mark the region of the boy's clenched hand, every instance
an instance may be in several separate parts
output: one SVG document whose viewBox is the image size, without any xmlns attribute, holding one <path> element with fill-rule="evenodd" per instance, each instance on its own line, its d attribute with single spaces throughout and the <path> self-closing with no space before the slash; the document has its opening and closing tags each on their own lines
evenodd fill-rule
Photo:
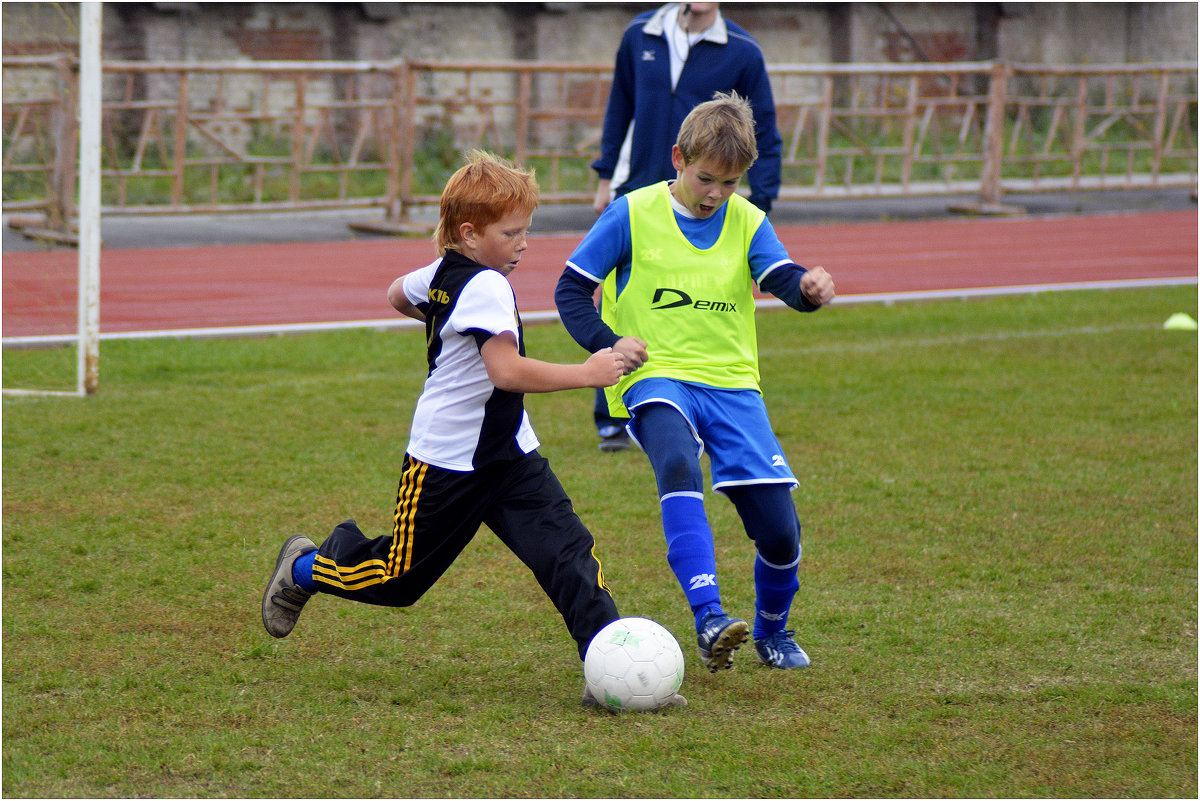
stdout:
<svg viewBox="0 0 1200 801">
<path fill-rule="evenodd" d="M 823 305 L 831 301 L 835 296 L 833 279 L 823 267 L 818 266 L 808 269 L 801 279 L 801 290 L 806 298 L 812 303 L 818 305 Z"/>
</svg>

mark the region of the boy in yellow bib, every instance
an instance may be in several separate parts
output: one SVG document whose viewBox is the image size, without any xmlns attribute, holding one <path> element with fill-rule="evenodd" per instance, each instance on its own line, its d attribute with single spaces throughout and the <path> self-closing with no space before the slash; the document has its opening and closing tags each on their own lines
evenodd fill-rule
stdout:
<svg viewBox="0 0 1200 801">
<path fill-rule="evenodd" d="M 624 356 L 626 375 L 606 392 L 613 415 L 630 414 L 629 434 L 646 453 L 655 472 L 669 562 L 694 614 L 701 659 L 711 671 L 732 667 L 732 654 L 749 638 L 750 625 L 722 609 L 712 534 L 704 510 L 702 454 L 709 453 L 714 490 L 731 498 L 756 549 L 754 642 L 761 663 L 783 669 L 807 667 L 810 660 L 787 627 L 801 555 L 801 528 L 790 494 L 797 484 L 771 428 L 760 390 L 753 293 L 754 283 L 799 311 L 814 311 L 834 298 L 833 280 L 821 266 L 806 270 L 791 260 L 763 213 L 734 191 L 757 156 L 752 109 L 746 100 L 731 92 L 695 107 L 682 124 L 671 158 L 678 178 L 628 193 L 608 206 L 568 261 L 555 295 L 566 330 L 591 353 L 609 347 Z M 591 301 L 596 285 L 602 285 L 602 315 Z"/>
</svg>

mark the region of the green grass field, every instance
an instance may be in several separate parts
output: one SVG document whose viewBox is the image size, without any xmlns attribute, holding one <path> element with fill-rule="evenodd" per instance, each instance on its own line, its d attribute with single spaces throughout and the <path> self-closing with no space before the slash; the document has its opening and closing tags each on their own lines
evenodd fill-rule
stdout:
<svg viewBox="0 0 1200 801">
<path fill-rule="evenodd" d="M 587 390 L 526 399 L 547 454 L 593 534 L 623 614 L 654 617 L 685 645 L 687 710 L 615 717 L 580 709 L 581 671 L 562 622 L 521 565 L 485 530 L 419 605 L 398 611 L 316 597 L 289 639 L 273 641 L 260 626 L 259 597 L 282 539 L 298 531 L 317 539 L 351 516 L 371 535 L 386 532 L 413 403 L 425 374 L 421 333 L 360 331 L 240 340 L 116 341 L 101 347 L 101 392 L 93 398 L 5 398 L 3 408 L 3 794 L 7 797 L 1196 797 L 1197 784 L 1197 334 L 1161 329 L 1171 312 L 1197 313 L 1196 287 L 1058 293 L 987 300 L 836 306 L 812 316 L 772 310 L 759 316 L 764 393 L 801 487 L 795 496 L 805 528 L 805 561 L 792 622 L 815 665 L 792 674 L 759 668 L 744 648 L 733 671 L 714 677 L 701 670 L 683 597 L 665 563 L 652 474 L 642 455 L 597 452 Z M 751 549 L 728 502 L 709 496 L 727 610 L 752 615 Z M 69 349 L 4 351 L 4 386 L 35 386 L 72 361 Z M 557 324 L 527 328 L 529 354 L 560 362 L 583 355 Z"/>
</svg>

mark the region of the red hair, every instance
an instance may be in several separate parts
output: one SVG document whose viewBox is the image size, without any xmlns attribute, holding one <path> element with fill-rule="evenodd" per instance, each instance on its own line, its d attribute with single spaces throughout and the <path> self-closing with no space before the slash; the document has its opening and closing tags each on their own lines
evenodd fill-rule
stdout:
<svg viewBox="0 0 1200 801">
<path fill-rule="evenodd" d="M 439 222 L 434 236 L 438 254 L 443 256 L 446 250 L 456 250 L 460 242 L 459 229 L 463 223 L 472 223 L 480 232 L 514 211 L 530 215 L 538 205 L 538 187 L 533 170 L 522 170 L 491 154 L 480 150 L 473 150 L 466 154 L 467 163 L 453 174 L 447 183 L 441 196 Z"/>
</svg>

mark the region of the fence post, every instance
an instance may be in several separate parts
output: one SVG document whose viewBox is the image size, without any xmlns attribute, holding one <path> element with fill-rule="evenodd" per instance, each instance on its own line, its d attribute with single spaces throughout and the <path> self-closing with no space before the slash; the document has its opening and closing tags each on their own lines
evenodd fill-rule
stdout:
<svg viewBox="0 0 1200 801">
<path fill-rule="evenodd" d="M 388 162 L 385 219 L 386 223 L 407 222 L 408 210 L 402 206 L 400 199 L 400 186 L 402 139 L 405 133 L 404 120 L 408 109 L 407 84 L 407 62 L 400 62 L 391 69 L 392 93 L 391 125 L 389 132 L 387 156 Z"/>
<path fill-rule="evenodd" d="M 71 229 L 74 219 L 78 125 L 75 111 L 78 103 L 78 74 L 68 57 L 58 58 L 57 69 L 59 83 L 63 90 L 51 118 L 52 140 L 55 144 L 48 197 L 45 207 L 45 228 L 66 238 L 71 238 Z"/>
<path fill-rule="evenodd" d="M 1014 74 L 1013 68 L 1004 62 L 994 62 L 990 70 L 988 99 L 979 194 L 979 203 L 962 206 L 951 206 L 949 210 L 980 214 L 1019 214 L 1024 212 L 1023 208 L 1002 203 L 1001 179 L 1004 154 L 1004 126 L 1006 111 L 1008 81 Z"/>
<path fill-rule="evenodd" d="M 1087 103 L 1088 81 L 1086 75 L 1078 75 L 1077 80 L 1077 86 L 1074 104 L 1074 117 L 1071 136 L 1070 156 L 1072 164 L 1071 185 L 1072 190 L 1077 189 L 1082 175 L 1082 161 L 1086 143 L 1087 119 Z"/>
<path fill-rule="evenodd" d="M 293 203 L 298 202 L 301 194 L 301 175 L 305 168 L 305 142 L 307 138 L 306 122 L 307 114 L 307 73 L 301 72 L 290 75 L 294 82 L 295 110 L 291 142 L 291 172 L 289 180 L 289 200 Z"/>
<path fill-rule="evenodd" d="M 174 158 L 171 194 L 171 205 L 177 208 L 182 206 L 186 173 L 187 141 L 187 129 L 190 114 L 189 83 L 189 74 L 187 70 L 179 70 L 178 96 L 176 100 L 176 116 L 174 121 L 173 160 Z"/>
<path fill-rule="evenodd" d="M 527 153 L 530 118 L 530 106 L 532 94 L 531 87 L 531 72 L 523 67 L 518 74 L 518 94 L 516 136 L 514 162 L 518 166 L 524 168 Z"/>
<path fill-rule="evenodd" d="M 832 118 L 835 92 L 834 91 L 835 77 L 827 72 L 823 77 L 821 103 L 817 125 L 816 165 L 814 179 L 814 185 L 819 190 L 824 190 L 826 186 L 829 154 L 829 140 L 832 123 Z"/>
<path fill-rule="evenodd" d="M 985 137 L 984 160 L 981 175 L 980 200 L 984 206 L 1001 204 L 1001 180 L 1004 144 L 1004 123 L 1008 81 L 1014 72 L 1007 64 L 997 63 L 991 68 Z"/>
<path fill-rule="evenodd" d="M 913 177 L 913 172 L 917 154 L 914 152 L 916 118 L 921 85 L 918 75 L 909 75 L 906 92 L 905 119 L 903 133 L 903 149 L 901 183 L 902 193 L 907 193 Z"/>
<path fill-rule="evenodd" d="M 349 227 L 354 230 L 380 234 L 428 234 L 430 227 L 413 223 L 411 217 L 413 202 L 413 173 L 416 144 L 416 72 L 409 61 L 399 61 L 391 70 L 393 83 L 392 100 L 392 121 L 387 149 L 387 175 L 386 206 L 383 220 L 350 221 Z"/>
<path fill-rule="evenodd" d="M 1165 140 L 1167 109 L 1167 97 L 1169 90 L 1169 84 L 1167 71 L 1158 72 L 1155 93 L 1155 108 L 1151 172 L 1151 184 L 1157 184 L 1162 162 Z"/>
<path fill-rule="evenodd" d="M 400 132 L 399 193 L 399 222 L 406 226 L 410 221 L 413 192 L 413 171 L 416 142 L 416 76 L 411 64 L 405 61 L 402 71 L 404 88 Z"/>
</svg>

